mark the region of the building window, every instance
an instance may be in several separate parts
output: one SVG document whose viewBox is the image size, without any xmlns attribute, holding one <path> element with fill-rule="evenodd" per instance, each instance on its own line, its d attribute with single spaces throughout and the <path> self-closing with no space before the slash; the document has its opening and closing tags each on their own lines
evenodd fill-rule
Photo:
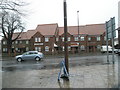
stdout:
<svg viewBox="0 0 120 90">
<path fill-rule="evenodd" d="M 56 41 L 59 41 L 59 38 L 57 36 Z"/>
<path fill-rule="evenodd" d="M 29 47 L 26 47 L 26 51 L 29 51 Z"/>
<path fill-rule="evenodd" d="M 41 51 L 41 47 L 35 47 L 35 51 Z"/>
<path fill-rule="evenodd" d="M 15 41 L 15 44 L 18 44 L 18 41 Z"/>
<path fill-rule="evenodd" d="M 23 41 L 20 41 L 20 45 L 22 42 Z"/>
<path fill-rule="evenodd" d="M 85 46 L 83 45 L 81 45 L 81 50 L 85 50 Z"/>
<path fill-rule="evenodd" d="M 64 51 L 64 45 L 62 48 L 62 51 Z"/>
<path fill-rule="evenodd" d="M 45 51 L 49 51 L 49 47 L 47 45 L 45 48 Z"/>
<path fill-rule="evenodd" d="M 68 41 L 71 41 L 71 39 L 72 38 L 68 37 Z"/>
<path fill-rule="evenodd" d="M 106 41 L 106 36 L 104 36 L 104 41 Z"/>
<path fill-rule="evenodd" d="M 100 41 L 100 36 L 97 36 L 97 41 Z"/>
<path fill-rule="evenodd" d="M 91 37 L 88 37 L 88 41 L 91 41 Z"/>
<path fill-rule="evenodd" d="M 40 37 L 36 37 L 35 40 L 35 42 L 41 42 L 41 38 Z"/>
<path fill-rule="evenodd" d="M 68 47 L 68 51 L 71 51 L 71 47 L 69 45 Z"/>
<path fill-rule="evenodd" d="M 48 42 L 49 40 L 49 38 L 47 37 L 45 37 L 45 42 Z"/>
<path fill-rule="evenodd" d="M 101 48 L 100 44 L 99 46 L 98 44 L 97 49 L 100 50 Z"/>
<path fill-rule="evenodd" d="M 3 41 L 3 45 L 6 45 L 6 41 Z"/>
<path fill-rule="evenodd" d="M 7 48 L 3 48 L 3 52 L 7 52 Z"/>
<path fill-rule="evenodd" d="M 74 40 L 77 41 L 78 41 L 78 37 L 74 37 Z"/>
<path fill-rule="evenodd" d="M 26 44 L 29 44 L 29 41 L 27 39 Z"/>
<path fill-rule="evenodd" d="M 62 37 L 62 41 L 64 41 L 64 37 Z"/>
<path fill-rule="evenodd" d="M 84 41 L 84 37 L 81 37 L 81 41 Z"/>
</svg>

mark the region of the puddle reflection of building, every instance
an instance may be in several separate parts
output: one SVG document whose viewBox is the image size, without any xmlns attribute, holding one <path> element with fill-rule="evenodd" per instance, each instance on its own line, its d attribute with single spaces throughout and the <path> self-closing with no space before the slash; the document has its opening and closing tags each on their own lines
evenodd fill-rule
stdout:
<svg viewBox="0 0 120 90">
<path fill-rule="evenodd" d="M 60 88 L 66 88 L 67 90 L 71 90 L 69 89 L 70 87 L 70 81 L 65 79 L 61 79 L 61 81 L 58 81 L 58 84 Z"/>
</svg>

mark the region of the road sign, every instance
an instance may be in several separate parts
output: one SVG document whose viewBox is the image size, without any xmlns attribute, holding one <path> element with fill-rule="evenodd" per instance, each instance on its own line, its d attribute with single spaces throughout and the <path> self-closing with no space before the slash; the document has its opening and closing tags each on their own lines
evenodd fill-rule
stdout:
<svg viewBox="0 0 120 90">
<path fill-rule="evenodd" d="M 115 23 L 115 17 L 112 18 L 108 21 L 106 23 L 106 38 L 107 52 L 107 61 L 109 64 L 109 60 L 108 47 L 108 40 L 111 39 L 112 41 L 112 55 L 113 65 L 114 63 L 114 39 L 116 36 Z"/>
<path fill-rule="evenodd" d="M 110 38 L 111 40 L 112 36 L 113 33 L 113 37 L 117 37 L 116 36 L 115 23 L 115 17 L 112 18 L 108 21 L 106 23 L 106 30 L 108 37 L 109 40 Z"/>
</svg>

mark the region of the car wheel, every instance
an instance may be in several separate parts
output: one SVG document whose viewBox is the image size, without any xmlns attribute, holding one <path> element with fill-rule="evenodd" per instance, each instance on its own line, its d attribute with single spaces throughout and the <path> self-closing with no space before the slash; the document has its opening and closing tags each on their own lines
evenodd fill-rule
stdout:
<svg viewBox="0 0 120 90">
<path fill-rule="evenodd" d="M 17 61 L 20 62 L 22 61 L 22 58 L 17 58 Z"/>
<path fill-rule="evenodd" d="M 38 61 L 40 60 L 40 57 L 36 57 L 35 60 Z"/>
</svg>

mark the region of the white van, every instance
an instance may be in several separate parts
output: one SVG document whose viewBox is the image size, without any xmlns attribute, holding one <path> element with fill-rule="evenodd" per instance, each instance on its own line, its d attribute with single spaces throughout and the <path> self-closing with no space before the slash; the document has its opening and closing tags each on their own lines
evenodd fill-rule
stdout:
<svg viewBox="0 0 120 90">
<path fill-rule="evenodd" d="M 103 53 L 107 52 L 107 46 L 101 46 L 101 53 Z M 111 52 L 112 52 L 112 47 L 110 46 L 108 46 L 108 51 Z"/>
<path fill-rule="evenodd" d="M 107 46 L 101 46 L 101 53 L 103 53 L 107 52 Z M 112 53 L 112 47 L 110 46 L 108 46 L 108 52 L 111 53 Z M 118 49 L 115 49 L 114 47 L 114 53 L 118 53 Z"/>
</svg>

